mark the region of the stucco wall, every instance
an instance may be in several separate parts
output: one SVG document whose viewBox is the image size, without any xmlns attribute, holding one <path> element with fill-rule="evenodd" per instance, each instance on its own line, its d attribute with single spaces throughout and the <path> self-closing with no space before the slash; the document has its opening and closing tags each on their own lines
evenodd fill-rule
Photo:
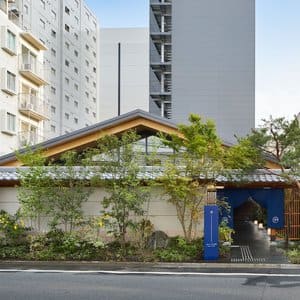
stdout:
<svg viewBox="0 0 300 300">
<path fill-rule="evenodd" d="M 154 230 L 161 230 L 165 232 L 170 236 L 183 235 L 180 223 L 177 218 L 175 207 L 166 201 L 166 197 L 161 187 L 152 187 L 150 201 L 144 204 L 145 215 L 147 216 L 154 225 Z M 12 214 L 16 212 L 19 207 L 19 203 L 17 197 L 17 188 L 11 187 L 0 187 L 0 210 L 2 209 Z M 101 200 L 106 194 L 103 188 L 97 188 L 86 203 L 83 204 L 83 209 L 86 216 L 92 216 L 99 215 L 102 209 L 101 204 Z M 203 229 L 203 224 L 201 223 L 195 229 L 196 234 L 201 236 Z M 42 226 L 46 223 L 44 219 Z M 41 227 L 45 230 L 44 226 Z"/>
</svg>

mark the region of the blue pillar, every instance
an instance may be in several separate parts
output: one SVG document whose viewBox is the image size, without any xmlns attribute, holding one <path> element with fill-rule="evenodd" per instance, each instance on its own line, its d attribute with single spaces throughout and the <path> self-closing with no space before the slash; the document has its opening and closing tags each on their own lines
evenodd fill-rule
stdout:
<svg viewBox="0 0 300 300">
<path fill-rule="evenodd" d="M 218 206 L 216 205 L 206 205 L 204 208 L 204 260 L 217 260 L 219 257 L 219 239 L 218 235 L 219 235 L 218 229 L 219 223 L 219 217 Z"/>
</svg>

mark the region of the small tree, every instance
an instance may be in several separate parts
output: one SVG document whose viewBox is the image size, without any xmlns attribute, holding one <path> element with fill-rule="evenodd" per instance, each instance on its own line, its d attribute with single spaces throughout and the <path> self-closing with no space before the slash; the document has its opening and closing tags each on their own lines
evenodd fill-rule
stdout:
<svg viewBox="0 0 300 300">
<path fill-rule="evenodd" d="M 87 201 L 92 191 L 87 185 L 87 181 L 85 180 L 86 168 L 76 166 L 80 164 L 76 152 L 69 151 L 63 154 L 60 158 L 59 163 L 49 163 L 46 167 L 46 160 L 43 156 L 41 151 L 36 152 L 30 151 L 25 152 L 27 153 L 17 156 L 27 168 L 19 168 L 20 186 L 18 190 L 18 198 L 20 202 L 22 215 L 38 220 L 38 230 L 40 230 L 40 221 L 41 217 L 48 217 L 48 226 L 55 227 L 62 224 L 65 231 L 72 231 L 76 223 L 83 218 L 82 204 Z"/>
<path fill-rule="evenodd" d="M 140 171 L 140 163 L 144 160 L 140 151 L 137 150 L 134 144 L 140 138 L 134 131 L 124 133 L 121 137 L 113 136 L 106 136 L 100 139 L 98 143 L 98 147 L 89 151 L 91 164 L 95 165 L 97 159 L 98 162 L 97 174 L 92 181 L 96 184 L 102 184 L 108 194 L 102 201 L 103 211 L 105 215 L 110 216 L 110 224 L 113 233 L 119 240 L 123 247 L 125 245 L 128 228 L 133 226 L 136 222 L 133 219 L 134 216 L 143 216 L 143 204 L 149 197 L 147 189 L 143 184 L 139 175 Z"/>
<path fill-rule="evenodd" d="M 168 201 L 176 207 L 177 216 L 182 227 L 185 238 L 189 241 L 192 237 L 192 230 L 202 217 L 203 206 L 207 197 L 207 190 L 210 185 L 215 185 L 216 177 L 224 173 L 229 174 L 228 169 L 237 169 L 237 175 L 247 170 L 253 169 L 259 156 L 258 153 L 250 143 L 244 140 L 239 140 L 237 145 L 229 148 L 225 148 L 217 134 L 215 126 L 212 121 L 203 122 L 198 115 L 192 114 L 189 118 L 190 125 L 178 125 L 179 131 L 183 137 L 173 135 L 170 137 L 162 135 L 161 137 L 164 144 L 173 150 L 173 154 L 170 158 L 166 166 L 162 180 L 168 197 Z"/>
</svg>

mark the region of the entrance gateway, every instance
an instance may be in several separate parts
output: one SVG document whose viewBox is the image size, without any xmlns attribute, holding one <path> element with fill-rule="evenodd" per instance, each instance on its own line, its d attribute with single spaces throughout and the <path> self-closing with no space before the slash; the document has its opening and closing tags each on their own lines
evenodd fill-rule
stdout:
<svg viewBox="0 0 300 300">
<path fill-rule="evenodd" d="M 245 203 L 251 199 L 253 200 L 266 210 L 267 216 L 267 227 L 273 229 L 282 229 L 284 226 L 284 189 L 282 188 L 241 188 L 229 189 L 225 188 L 224 190 L 218 190 L 217 195 L 218 199 L 226 201 L 230 206 L 230 212 L 223 210 L 221 213 L 220 220 L 228 220 L 228 224 L 232 229 L 234 226 L 234 210 Z"/>
</svg>

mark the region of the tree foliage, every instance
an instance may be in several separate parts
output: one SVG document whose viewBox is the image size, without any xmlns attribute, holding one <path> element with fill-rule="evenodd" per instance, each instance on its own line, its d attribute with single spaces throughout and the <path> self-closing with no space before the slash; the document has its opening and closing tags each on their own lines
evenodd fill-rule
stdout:
<svg viewBox="0 0 300 300">
<path fill-rule="evenodd" d="M 83 214 L 82 209 L 82 204 L 87 201 L 92 191 L 88 186 L 85 176 L 85 169 L 77 166 L 78 162 L 78 157 L 76 152 L 70 151 L 66 152 L 60 157 L 59 164 L 55 162 L 47 162 L 43 156 L 41 151 L 32 151 L 28 150 L 25 154 L 18 154 L 18 158 L 28 168 L 19 168 L 18 172 L 20 180 L 20 186 L 18 189 L 18 198 L 21 205 L 21 213 L 35 222 L 38 230 L 41 230 L 41 217 L 46 217 L 48 220 L 48 226 L 55 227 L 62 225 L 65 231 L 72 231 L 77 222 L 82 219 Z"/>
<path fill-rule="evenodd" d="M 95 170 L 96 174 L 92 182 L 97 185 L 101 184 L 105 189 L 108 195 L 102 200 L 103 214 L 109 217 L 109 226 L 115 237 L 119 239 L 122 245 L 126 243 L 126 238 L 129 228 L 135 225 L 134 216 L 143 216 L 143 204 L 149 197 L 147 189 L 142 183 L 139 175 L 140 171 L 140 162 L 144 161 L 142 153 L 136 149 L 134 144 L 140 137 L 133 131 L 124 133 L 121 137 L 113 136 L 106 136 L 100 139 L 97 147 L 89 151 L 90 162 L 92 165 L 99 164 Z"/>
<path fill-rule="evenodd" d="M 187 240 L 192 240 L 193 229 L 202 217 L 202 212 L 203 206 L 207 197 L 208 187 L 211 185 L 215 185 L 216 177 L 224 173 L 229 169 L 237 169 L 240 173 L 255 168 L 259 155 L 258 151 L 253 147 L 251 143 L 243 139 L 239 140 L 237 145 L 229 148 L 223 146 L 221 141 L 217 134 L 215 124 L 209 120 L 204 123 L 198 115 L 191 114 L 189 118 L 189 125 L 178 125 L 181 136 L 173 135 L 170 137 L 163 135 L 161 137 L 164 144 L 173 150 L 173 154 L 168 161 L 164 169 L 163 182 L 169 201 L 176 207 L 177 215 L 183 230 L 184 235 Z"/>
</svg>

